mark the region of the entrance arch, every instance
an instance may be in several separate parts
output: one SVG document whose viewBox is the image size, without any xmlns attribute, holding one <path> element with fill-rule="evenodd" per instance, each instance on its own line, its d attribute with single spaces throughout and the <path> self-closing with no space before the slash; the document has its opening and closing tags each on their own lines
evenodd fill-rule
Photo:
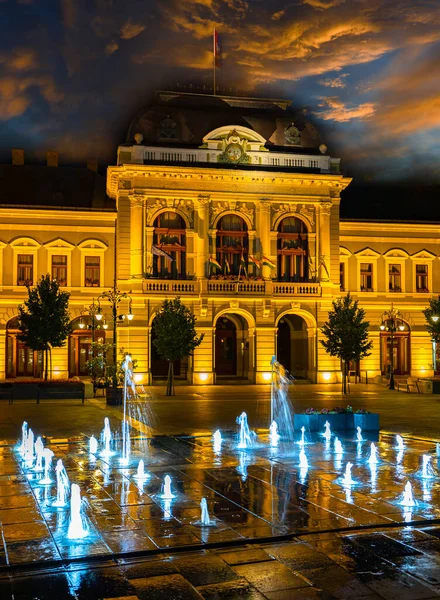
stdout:
<svg viewBox="0 0 440 600">
<path fill-rule="evenodd" d="M 34 377 L 38 378 L 42 377 L 43 369 L 43 351 L 32 351 L 25 343 L 17 339 L 17 336 L 20 332 L 18 325 L 18 317 L 14 317 L 6 324 L 6 378 Z"/>
<path fill-rule="evenodd" d="M 71 323 L 72 330 L 68 340 L 68 359 L 69 377 L 79 376 L 80 377 L 88 376 L 89 374 L 86 363 L 92 357 L 92 342 L 105 343 L 105 329 L 95 324 L 95 329 L 92 328 L 92 317 L 87 315 L 75 318 Z"/>
<path fill-rule="evenodd" d="M 307 323 L 303 317 L 295 314 L 285 314 L 278 320 L 277 334 L 276 338 L 277 344 L 276 352 L 278 361 L 297 379 L 307 379 L 309 371 L 311 370 L 309 340 Z"/>
<path fill-rule="evenodd" d="M 392 364 L 394 375 L 405 375 L 411 373 L 410 330 L 409 324 L 400 319 L 396 319 L 395 326 L 397 331 L 393 331 L 393 335 L 386 329 L 388 322 L 384 320 L 385 329 L 380 332 L 381 362 L 381 369 L 382 375 L 389 375 L 390 369 L 389 365 Z"/>
<path fill-rule="evenodd" d="M 233 313 L 225 313 L 218 317 L 215 324 L 214 343 L 214 359 L 216 378 L 217 384 L 225 379 L 248 380 L 250 371 L 252 371 L 251 356 L 251 342 L 248 322 L 246 318 L 239 314 Z"/>
</svg>

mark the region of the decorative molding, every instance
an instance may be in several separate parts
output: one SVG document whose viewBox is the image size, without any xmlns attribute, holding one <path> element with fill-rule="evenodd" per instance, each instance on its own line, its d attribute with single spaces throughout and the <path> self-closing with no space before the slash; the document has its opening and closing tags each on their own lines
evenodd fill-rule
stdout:
<svg viewBox="0 0 440 600">
<path fill-rule="evenodd" d="M 226 213 L 230 211 L 236 213 L 241 213 L 245 218 L 252 229 L 254 228 L 255 214 L 255 209 L 248 207 L 247 203 L 243 202 L 239 202 L 233 200 L 229 201 L 225 201 L 219 202 L 215 205 L 211 204 L 210 207 L 210 227 L 214 227 L 214 225 L 217 219 L 222 213 Z"/>
<path fill-rule="evenodd" d="M 280 219 L 284 216 L 286 217 L 291 216 L 301 217 L 306 221 L 312 231 L 314 229 L 315 221 L 315 207 L 303 204 L 304 205 L 299 205 L 296 203 L 290 203 L 288 204 L 272 204 L 271 211 L 272 215 L 271 222 L 271 229 L 274 230 Z"/>
<path fill-rule="evenodd" d="M 159 212 L 165 209 L 173 210 L 182 214 L 187 218 L 190 227 L 193 227 L 194 211 L 193 202 L 190 200 L 172 198 L 160 199 L 158 198 L 154 204 L 147 204 L 146 209 L 147 224 L 152 225 L 155 218 Z"/>
<path fill-rule="evenodd" d="M 332 206 L 332 202 L 328 201 L 321 201 L 319 205 L 320 207 L 320 213 L 324 216 L 326 217 L 330 215 L 331 210 Z"/>
</svg>

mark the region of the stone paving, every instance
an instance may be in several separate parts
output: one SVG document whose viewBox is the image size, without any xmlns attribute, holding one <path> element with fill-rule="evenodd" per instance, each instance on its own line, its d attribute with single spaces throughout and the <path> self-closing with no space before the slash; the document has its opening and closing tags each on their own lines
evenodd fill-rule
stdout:
<svg viewBox="0 0 440 600">
<path fill-rule="evenodd" d="M 0 598 L 75 598 L 174 599 L 199 598 L 265 599 L 316 598 L 415 600 L 440 597 L 440 484 L 438 478 L 420 479 L 421 454 L 431 455 L 435 475 L 439 474 L 434 441 L 406 437 L 406 451 L 400 457 L 392 435 L 382 433 L 377 444 L 381 460 L 376 470 L 368 467 L 369 441 L 357 444 L 343 434 L 344 456 L 335 455 L 332 442 L 326 445 L 321 437 L 309 438 L 306 451 L 311 467 L 306 473 L 298 469 L 298 444 L 270 449 L 266 431 L 259 431 L 259 447 L 252 451 L 237 452 L 229 433 L 220 453 L 214 451 L 211 437 L 193 421 L 191 436 L 166 436 L 155 433 L 146 444 L 140 440 L 133 443 L 134 457 L 128 468 L 122 468 L 115 461 L 89 455 L 85 436 L 60 439 L 68 428 L 68 413 L 79 415 L 70 431 L 99 434 L 105 412 L 99 401 L 84 407 L 61 403 L 46 404 L 47 424 L 38 407 L 28 410 L 30 426 L 50 437 L 50 423 L 57 423 L 55 435 L 45 441 L 65 463 L 71 482 L 79 483 L 89 503 L 87 512 L 93 535 L 85 543 L 67 544 L 65 538 L 67 512 L 50 507 L 55 494 L 54 486 L 39 486 L 37 476 L 19 461 L 10 441 L 18 437 L 20 426 L 0 446 L 0 516 L 2 549 L 0 553 Z M 211 515 L 217 519 L 217 528 L 201 528 L 192 523 L 200 517 L 199 503 L 201 496 L 207 497 Z M 395 504 L 409 476 L 419 505 L 411 511 Z M 0 432 L 10 432 L 25 406 L 16 404 L 19 410 L 0 415 Z M 165 473 L 171 475 L 177 497 L 168 503 L 159 498 Z M 138 457 L 142 456 L 152 477 L 143 484 L 133 479 Z M 352 475 L 358 484 L 347 490 L 339 479 L 348 459 L 354 464 Z M 256 419 L 267 406 L 264 396 L 249 413 Z M 117 409 L 111 412 L 113 428 L 121 426 Z M 210 421 L 226 419 L 220 409 L 218 417 L 212 415 Z M 251 406 L 246 394 L 239 399 Z"/>
</svg>

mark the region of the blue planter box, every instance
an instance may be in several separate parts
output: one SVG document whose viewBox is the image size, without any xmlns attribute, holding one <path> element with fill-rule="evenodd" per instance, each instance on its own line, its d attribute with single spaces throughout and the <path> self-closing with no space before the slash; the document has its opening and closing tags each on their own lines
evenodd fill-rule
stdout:
<svg viewBox="0 0 440 600">
<path fill-rule="evenodd" d="M 364 414 L 346 413 L 342 414 L 294 414 L 294 431 L 299 432 L 304 425 L 306 432 L 320 432 L 324 433 L 325 427 L 325 422 L 328 421 L 332 431 L 356 430 L 359 425 L 363 431 L 379 431 L 379 415 L 371 413 Z"/>
</svg>

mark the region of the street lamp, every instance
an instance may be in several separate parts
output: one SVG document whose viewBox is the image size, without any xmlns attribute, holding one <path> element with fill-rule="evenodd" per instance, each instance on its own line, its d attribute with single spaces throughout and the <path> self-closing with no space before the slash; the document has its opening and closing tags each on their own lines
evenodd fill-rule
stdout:
<svg viewBox="0 0 440 600">
<path fill-rule="evenodd" d="M 123 321 L 126 317 L 130 322 L 134 317 L 132 310 L 132 299 L 129 293 L 122 292 L 115 286 L 107 292 L 104 292 L 98 296 L 98 311 L 96 314 L 96 318 L 99 322 L 103 317 L 100 304 L 101 299 L 108 300 L 110 304 L 113 323 L 113 363 L 115 368 L 113 376 L 113 388 L 117 388 L 117 371 L 116 367 L 117 363 L 117 321 Z M 118 308 L 120 302 L 125 299 L 129 301 L 128 313 L 119 313 Z"/>
<path fill-rule="evenodd" d="M 394 308 L 392 303 L 390 309 L 385 311 L 382 315 L 382 319 L 380 327 L 380 331 L 386 331 L 391 334 L 390 355 L 390 373 L 389 390 L 395 390 L 394 379 L 394 335 L 398 330 L 404 332 L 405 326 L 402 322 L 398 325 L 398 321 L 402 321 L 402 314 L 398 310 Z"/>
<path fill-rule="evenodd" d="M 434 336 L 432 339 L 433 365 L 434 375 L 435 375 L 437 368 L 437 353 L 436 348 L 437 344 L 436 339 Z M 431 315 L 430 317 L 432 321 L 433 321 L 435 325 L 438 321 L 440 317 L 437 315 Z"/>
<path fill-rule="evenodd" d="M 91 330 L 92 334 L 92 359 L 96 358 L 95 357 L 95 330 L 100 328 L 107 329 L 108 326 L 104 323 L 103 325 L 96 325 L 96 321 L 100 321 L 102 317 L 99 306 L 95 304 L 95 300 L 94 298 L 92 304 L 82 310 L 80 314 L 80 320 L 78 325 L 81 330 L 83 330 L 86 328 Z M 91 325 L 86 325 L 83 320 L 83 316 L 91 316 Z M 93 388 L 95 394 L 96 381 L 96 377 L 94 373 L 92 377 Z"/>
</svg>

